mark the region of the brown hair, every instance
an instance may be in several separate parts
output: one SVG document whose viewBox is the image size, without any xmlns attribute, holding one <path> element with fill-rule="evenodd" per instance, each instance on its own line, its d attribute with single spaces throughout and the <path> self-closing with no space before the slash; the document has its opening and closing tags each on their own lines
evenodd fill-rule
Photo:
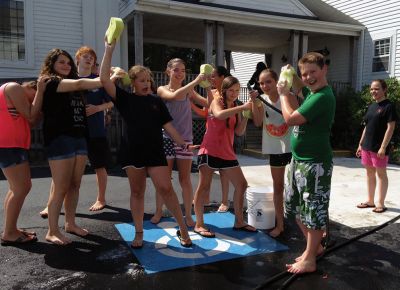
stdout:
<svg viewBox="0 0 400 290">
<path fill-rule="evenodd" d="M 169 60 L 167 64 L 167 67 L 166 72 L 167 74 L 167 70 L 172 68 L 172 66 L 176 63 L 180 63 L 184 65 L 185 67 L 186 65 L 186 64 L 182 59 L 178 58 L 174 58 L 174 59 Z"/>
<path fill-rule="evenodd" d="M 141 65 L 134 65 L 129 69 L 128 74 L 130 78 L 130 79 L 134 81 L 136 79 L 138 74 L 144 72 L 148 74 L 150 78 L 152 78 L 152 74 L 149 68 L 145 67 Z"/>
<path fill-rule="evenodd" d="M 77 51 L 75 55 L 75 60 L 77 65 L 79 65 L 79 59 L 82 55 L 87 53 L 92 55 L 94 59 L 94 61 L 93 65 L 96 65 L 97 61 L 97 56 L 95 52 L 91 47 L 87 46 L 81 46 Z"/>
<path fill-rule="evenodd" d="M 232 76 L 228 76 L 222 81 L 221 88 L 222 95 L 223 99 L 224 109 L 228 109 L 227 108 L 226 91 L 231 87 L 236 84 L 240 84 L 238 79 L 237 78 Z M 229 119 L 231 118 L 227 118 L 226 121 L 226 127 L 229 128 Z M 233 105 L 236 106 L 236 103 Z M 235 116 L 236 118 L 236 115 Z"/>
<path fill-rule="evenodd" d="M 325 63 L 324 57 L 322 54 L 315 52 L 310 52 L 303 55 L 303 56 L 298 62 L 298 64 L 300 68 L 305 64 L 315 64 L 321 68 L 321 69 L 324 67 Z"/>
<path fill-rule="evenodd" d="M 277 82 L 279 78 L 276 72 L 270 69 L 265 69 L 262 71 L 261 72 L 259 76 L 259 78 L 264 74 L 269 75 Z"/>
<path fill-rule="evenodd" d="M 78 79 L 78 75 L 76 66 L 70 54 L 66 51 L 58 48 L 53 48 L 47 55 L 42 65 L 40 75 L 47 75 L 53 77 L 63 78 L 65 77 L 60 75 L 54 70 L 54 65 L 60 55 L 64 55 L 65 56 L 69 59 L 71 67 L 71 70 L 68 76 L 64 78 L 74 79 Z"/>
<path fill-rule="evenodd" d="M 385 80 L 381 79 L 376 79 L 372 81 L 371 84 L 375 82 L 381 83 L 380 84 L 380 85 L 382 89 L 384 92 L 385 97 L 387 97 L 387 82 L 386 84 Z"/>
</svg>

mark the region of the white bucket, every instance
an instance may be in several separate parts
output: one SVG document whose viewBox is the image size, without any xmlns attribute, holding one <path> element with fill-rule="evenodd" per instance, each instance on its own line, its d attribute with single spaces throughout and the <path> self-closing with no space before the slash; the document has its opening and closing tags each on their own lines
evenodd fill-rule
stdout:
<svg viewBox="0 0 400 290">
<path fill-rule="evenodd" d="M 248 208 L 247 210 L 248 216 L 248 223 L 254 227 L 258 229 L 271 229 L 275 227 L 275 211 L 273 201 L 273 187 L 249 187 L 246 192 L 246 196 Z"/>
</svg>

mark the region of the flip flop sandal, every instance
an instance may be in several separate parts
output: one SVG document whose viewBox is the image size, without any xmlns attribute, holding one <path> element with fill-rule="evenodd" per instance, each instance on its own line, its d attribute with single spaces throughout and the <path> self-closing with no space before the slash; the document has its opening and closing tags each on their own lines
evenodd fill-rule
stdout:
<svg viewBox="0 0 400 290">
<path fill-rule="evenodd" d="M 207 229 L 200 231 L 195 230 L 193 231 L 203 237 L 208 238 L 215 238 L 215 234 L 210 231 L 209 229 Z M 211 233 L 208 235 L 204 233 L 206 233 Z"/>
<path fill-rule="evenodd" d="M 245 226 L 237 227 L 236 227 L 231 228 L 235 231 L 241 231 L 255 233 L 257 232 L 257 229 L 254 231 L 248 228 L 248 227 L 252 227 L 249 225 L 243 225 Z"/>
<path fill-rule="evenodd" d="M 2 237 L 0 240 L 1 245 L 4 246 L 14 246 L 26 244 L 35 242 L 38 240 L 36 236 L 29 236 L 32 238 L 28 238 L 30 237 L 26 235 L 24 235 L 17 238 L 17 239 L 13 241 L 5 240 Z"/>
<path fill-rule="evenodd" d="M 229 206 L 221 205 L 220 206 L 217 211 L 219 213 L 224 213 L 228 212 L 229 208 Z"/>
<path fill-rule="evenodd" d="M 186 247 L 184 248 L 188 248 L 192 247 L 192 240 L 191 242 L 190 237 L 186 239 L 184 239 L 182 238 L 180 230 L 177 230 L 176 234 L 180 241 L 181 246 Z"/>
<path fill-rule="evenodd" d="M 376 205 L 371 205 L 366 202 L 363 202 L 359 204 L 358 203 L 357 208 L 374 208 L 375 206 Z"/>
<path fill-rule="evenodd" d="M 377 207 L 372 210 L 372 211 L 376 213 L 382 213 L 386 211 L 388 209 L 385 207 Z"/>
</svg>

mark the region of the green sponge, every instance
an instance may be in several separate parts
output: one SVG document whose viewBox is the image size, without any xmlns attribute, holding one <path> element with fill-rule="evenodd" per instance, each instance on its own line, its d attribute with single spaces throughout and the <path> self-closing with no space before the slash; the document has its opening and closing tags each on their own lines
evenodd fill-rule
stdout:
<svg viewBox="0 0 400 290">
<path fill-rule="evenodd" d="M 206 76 L 210 76 L 212 74 L 213 68 L 214 67 L 209 64 L 204 64 L 200 66 L 200 73 L 204 74 Z M 206 81 L 201 81 L 199 85 L 203 88 L 207 88 L 212 85 L 211 84 L 208 80 L 204 80 Z"/>
<path fill-rule="evenodd" d="M 117 40 L 120 36 L 124 28 L 124 24 L 122 18 L 112 17 L 111 16 L 109 26 L 106 32 L 106 36 L 108 44 L 110 44 L 115 40 Z"/>
<path fill-rule="evenodd" d="M 293 82 L 293 75 L 297 74 L 296 73 L 293 67 L 289 67 L 291 68 L 287 68 L 281 71 L 278 83 L 282 83 L 282 84 L 286 82 L 286 86 L 289 90 L 292 86 Z"/>
<path fill-rule="evenodd" d="M 252 111 L 250 110 L 243 110 L 242 112 L 242 116 L 248 119 L 252 119 L 253 115 L 252 116 Z"/>
</svg>

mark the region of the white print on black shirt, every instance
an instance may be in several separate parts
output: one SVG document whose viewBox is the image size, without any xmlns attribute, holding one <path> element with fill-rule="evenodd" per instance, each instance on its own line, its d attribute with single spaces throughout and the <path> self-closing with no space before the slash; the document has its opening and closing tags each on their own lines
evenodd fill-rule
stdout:
<svg viewBox="0 0 400 290">
<path fill-rule="evenodd" d="M 76 127 L 84 127 L 84 122 L 85 106 L 84 102 L 78 97 L 76 97 L 71 99 L 71 107 L 73 111 L 73 126 Z"/>
</svg>

